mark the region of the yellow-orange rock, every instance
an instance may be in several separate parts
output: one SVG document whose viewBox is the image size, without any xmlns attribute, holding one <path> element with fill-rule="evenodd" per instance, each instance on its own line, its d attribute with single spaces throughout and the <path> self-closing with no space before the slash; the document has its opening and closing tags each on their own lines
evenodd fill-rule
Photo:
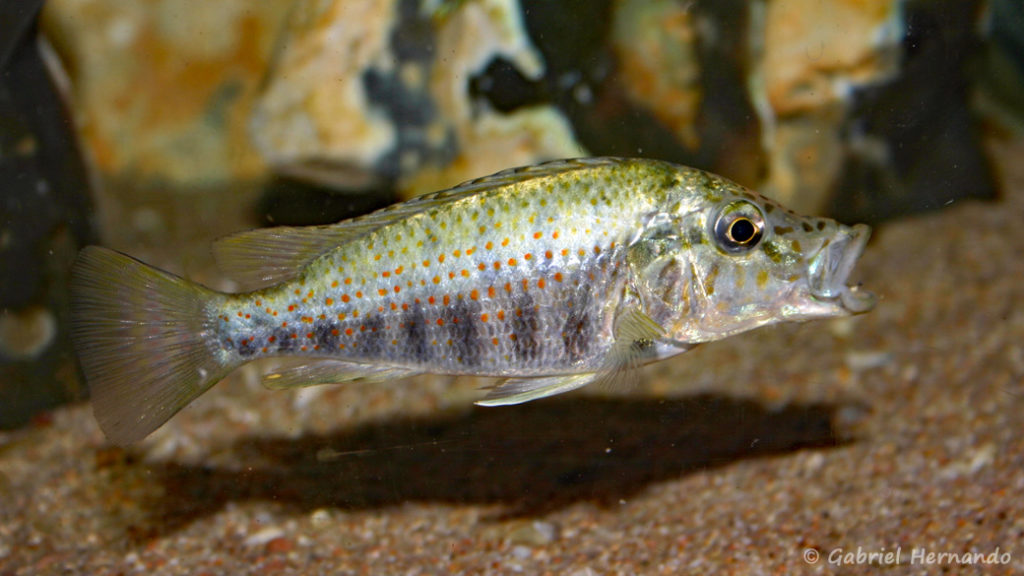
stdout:
<svg viewBox="0 0 1024 576">
<path fill-rule="evenodd" d="M 69 71 L 73 104 L 83 140 L 101 174 L 116 178 L 149 179 L 187 185 L 259 178 L 266 172 L 265 164 L 249 142 L 247 124 L 259 82 L 263 76 L 281 18 L 291 5 L 291 0 L 194 2 L 190 0 L 54 0 L 47 2 L 43 17 L 45 31 L 55 44 Z"/>
</svg>

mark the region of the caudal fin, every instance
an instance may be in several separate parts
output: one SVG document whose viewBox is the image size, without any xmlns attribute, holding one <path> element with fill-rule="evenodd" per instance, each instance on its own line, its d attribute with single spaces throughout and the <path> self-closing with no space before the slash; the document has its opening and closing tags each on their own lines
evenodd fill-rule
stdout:
<svg viewBox="0 0 1024 576">
<path fill-rule="evenodd" d="M 123 445 L 142 439 L 225 376 L 233 367 L 226 364 L 211 337 L 211 323 L 206 308 L 212 300 L 222 295 L 109 249 L 91 246 L 80 252 L 74 265 L 71 280 L 72 314 L 72 337 L 90 389 L 95 417 L 110 442 Z"/>
</svg>

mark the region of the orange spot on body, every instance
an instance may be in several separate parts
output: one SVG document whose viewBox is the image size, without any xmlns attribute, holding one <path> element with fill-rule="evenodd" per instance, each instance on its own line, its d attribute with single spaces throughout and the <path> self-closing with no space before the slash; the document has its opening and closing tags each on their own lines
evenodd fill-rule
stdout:
<svg viewBox="0 0 1024 576">
<path fill-rule="evenodd" d="M 439 284 L 441 280 L 439 276 L 434 276 L 433 279 L 433 283 L 435 284 Z"/>
<path fill-rule="evenodd" d="M 384 296 L 387 295 L 387 290 L 382 288 L 380 289 L 378 289 L 378 293 L 380 296 Z"/>
<path fill-rule="evenodd" d="M 485 313 L 481 314 L 480 318 L 482 322 L 487 322 L 489 319 L 489 315 Z"/>
<path fill-rule="evenodd" d="M 334 280 L 331 285 L 333 287 L 331 288 L 336 288 L 339 286 L 339 282 L 336 280 Z"/>
<path fill-rule="evenodd" d="M 546 250 L 548 251 L 545 251 L 545 256 L 548 260 L 549 259 L 553 258 L 553 255 L 551 251 L 550 250 Z"/>
<path fill-rule="evenodd" d="M 528 253 L 524 254 L 524 259 L 528 261 L 528 260 L 532 259 L 532 255 L 531 253 Z"/>
<path fill-rule="evenodd" d="M 558 232 L 557 230 L 552 233 L 552 238 L 554 239 L 558 239 L 559 235 L 559 230 Z"/>
<path fill-rule="evenodd" d="M 542 232 L 537 231 L 539 232 L 535 232 L 533 236 L 534 238 L 535 239 L 539 239 L 543 236 Z"/>
<path fill-rule="evenodd" d="M 562 282 L 563 278 L 561 273 L 560 272 L 556 272 L 554 275 L 554 280 L 557 282 Z"/>
<path fill-rule="evenodd" d="M 488 287 L 488 297 L 490 298 L 494 298 L 495 296 L 495 292 L 496 292 L 494 287 L 493 285 Z"/>
<path fill-rule="evenodd" d="M 342 302 L 347 303 L 350 301 L 350 298 L 348 294 L 343 294 L 341 297 Z"/>
<path fill-rule="evenodd" d="M 470 298 L 473 300 L 478 300 L 479 296 L 478 290 L 474 289 L 470 291 Z"/>
<path fill-rule="evenodd" d="M 351 328 L 346 328 L 345 330 L 345 334 L 349 336 L 353 335 L 353 329 Z"/>
<path fill-rule="evenodd" d="M 448 294 L 445 294 L 443 297 L 443 304 L 444 306 L 448 306 L 450 303 L 450 298 Z"/>
<path fill-rule="evenodd" d="M 493 243 L 489 241 L 485 244 L 485 249 L 490 250 L 493 248 Z"/>
<path fill-rule="evenodd" d="M 331 306 L 335 303 L 334 302 L 332 298 L 326 298 L 325 303 L 325 305 L 330 306 Z"/>
<path fill-rule="evenodd" d="M 399 293 L 401 290 L 400 286 L 395 285 L 393 289 L 395 293 Z"/>
<path fill-rule="evenodd" d="M 517 265 L 517 261 L 513 258 L 509 258 L 507 262 L 508 265 L 511 266 L 515 266 Z"/>
<path fill-rule="evenodd" d="M 469 277 L 470 275 L 470 274 L 467 269 L 463 269 L 460 274 L 464 277 Z"/>
<path fill-rule="evenodd" d="M 386 278 L 390 276 L 390 272 L 389 271 L 385 271 L 380 274 L 385 278 Z"/>
<path fill-rule="evenodd" d="M 500 269 L 501 265 L 502 264 L 498 261 L 494 261 L 493 265 L 495 269 L 496 270 Z"/>
<path fill-rule="evenodd" d="M 545 279 L 544 278 L 540 278 L 537 282 L 537 287 L 541 289 L 544 289 L 546 285 Z"/>
<path fill-rule="evenodd" d="M 504 310 L 499 310 L 497 314 L 499 321 L 504 321 L 505 317 L 505 315 Z"/>
<path fill-rule="evenodd" d="M 439 326 L 443 326 L 444 322 L 443 319 L 439 318 L 436 321 L 437 325 Z"/>
<path fill-rule="evenodd" d="M 435 304 L 435 300 L 434 296 L 429 296 L 428 299 L 428 303 L 432 305 Z"/>
</svg>

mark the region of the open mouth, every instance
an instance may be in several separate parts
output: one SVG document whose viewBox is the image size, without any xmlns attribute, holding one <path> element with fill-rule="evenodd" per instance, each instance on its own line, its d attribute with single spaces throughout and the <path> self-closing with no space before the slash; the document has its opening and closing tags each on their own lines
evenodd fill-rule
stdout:
<svg viewBox="0 0 1024 576">
<path fill-rule="evenodd" d="M 868 311 L 875 305 L 876 299 L 875 295 L 856 286 L 847 286 L 847 280 L 855 264 L 862 252 L 870 235 L 870 228 L 864 224 L 858 224 L 851 227 L 841 227 L 839 232 L 812 259 L 809 272 L 810 290 L 812 295 L 819 300 L 838 301 L 849 313 L 859 313 Z"/>
</svg>

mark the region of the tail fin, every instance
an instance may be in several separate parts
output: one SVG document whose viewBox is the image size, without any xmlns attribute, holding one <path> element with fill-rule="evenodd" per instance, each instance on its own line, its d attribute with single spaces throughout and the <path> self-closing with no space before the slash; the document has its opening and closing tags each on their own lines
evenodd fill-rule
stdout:
<svg viewBox="0 0 1024 576">
<path fill-rule="evenodd" d="M 90 388 L 95 417 L 111 442 L 124 445 L 144 438 L 227 374 L 235 366 L 227 364 L 214 345 L 207 305 L 222 295 L 109 249 L 91 246 L 81 251 L 74 265 L 71 281 L 72 309 L 72 337 Z"/>
</svg>

